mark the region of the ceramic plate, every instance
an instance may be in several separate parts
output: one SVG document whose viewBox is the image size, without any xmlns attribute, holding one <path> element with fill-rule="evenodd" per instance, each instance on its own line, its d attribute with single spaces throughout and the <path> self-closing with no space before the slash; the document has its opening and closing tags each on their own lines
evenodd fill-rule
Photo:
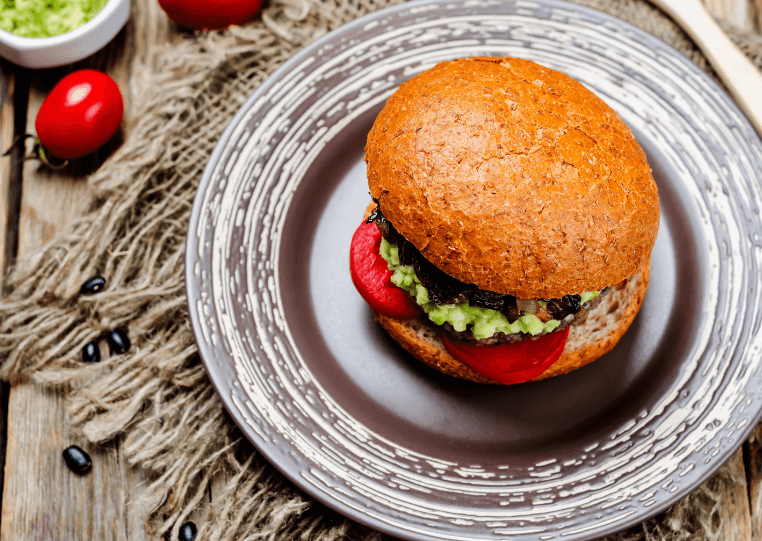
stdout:
<svg viewBox="0 0 762 541">
<path fill-rule="evenodd" d="M 651 36 L 601 13 L 557 1 L 480 1 L 414 2 L 381 11 L 342 27 L 300 52 L 269 78 L 241 109 L 220 141 L 203 176 L 193 210 L 187 249 L 187 288 L 193 326 L 206 368 L 230 414 L 260 451 L 301 489 L 321 502 L 362 523 L 400 538 L 428 540 L 457 539 L 594 539 L 642 521 L 685 496 L 730 457 L 758 420 L 762 403 L 760 310 L 762 143 L 725 93 L 684 57 Z M 350 239 L 369 201 L 363 158 L 364 140 L 381 105 L 401 82 L 443 60 L 474 55 L 507 55 L 527 58 L 571 75 L 596 91 L 632 128 L 648 155 L 660 192 L 663 218 L 652 258 L 651 284 L 641 311 L 627 334 L 611 353 L 578 371 L 542 382 L 508 387 L 479 385 L 448 378 L 411 359 L 374 324 L 371 313 L 352 286 L 347 264 Z"/>
</svg>

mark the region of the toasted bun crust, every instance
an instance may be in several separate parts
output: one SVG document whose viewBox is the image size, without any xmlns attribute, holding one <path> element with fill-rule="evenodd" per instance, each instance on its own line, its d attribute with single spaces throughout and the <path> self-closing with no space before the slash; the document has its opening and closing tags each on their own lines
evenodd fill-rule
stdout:
<svg viewBox="0 0 762 541">
<path fill-rule="evenodd" d="M 657 190 L 644 153 L 625 124 L 601 99 L 572 78 L 529 61 L 505 57 L 464 59 L 444 62 L 402 84 L 388 100 L 369 133 L 365 154 L 370 191 L 393 226 L 436 266 L 457 279 L 493 291 L 525 298 L 553 298 L 614 285 L 635 273 L 648 260 L 656 238 L 660 214 Z"/>
<path fill-rule="evenodd" d="M 571 325 L 566 345 L 561 356 L 554 364 L 538 377 L 534 381 L 566 373 L 588 364 L 611 350 L 620 339 L 634 319 L 643 301 L 649 281 L 650 265 L 648 259 L 635 275 L 613 287 L 595 308 L 591 309 L 582 319 Z M 375 319 L 391 336 L 416 358 L 428 365 L 446 374 L 463 379 L 484 383 L 495 383 L 454 358 L 445 349 L 440 336 L 442 330 L 424 316 L 411 320 L 396 320 L 374 312 Z"/>
</svg>

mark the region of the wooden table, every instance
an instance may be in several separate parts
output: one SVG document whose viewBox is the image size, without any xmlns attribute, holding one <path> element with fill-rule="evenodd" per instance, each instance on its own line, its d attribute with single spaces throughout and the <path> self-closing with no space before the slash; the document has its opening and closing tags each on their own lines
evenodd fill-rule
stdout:
<svg viewBox="0 0 762 541">
<path fill-rule="evenodd" d="M 140 494 L 142 477 L 120 461 L 120 441 L 103 446 L 93 445 L 76 436 L 69 427 L 62 396 L 30 384 L 0 387 L 0 460 L 5 466 L 0 478 L 1 491 L 0 541 L 115 541 L 148 539 L 143 526 L 144 510 L 130 504 Z M 117 81 L 125 97 L 124 137 L 134 124 L 135 100 L 142 83 L 143 68 L 150 68 L 156 47 L 177 38 L 177 31 L 153 0 L 133 0 L 132 19 L 108 47 L 76 65 L 58 69 L 30 71 L 3 61 L 0 65 L 0 148 L 7 149 L 17 133 L 34 133 L 34 119 L 44 98 L 58 80 L 71 71 L 87 67 L 106 71 Z M 85 176 L 98 168 L 120 142 L 115 140 L 93 156 L 56 173 L 34 161 L 16 164 L 7 158 L 0 160 L 0 270 L 7 271 L 18 258 L 37 250 L 68 225 L 79 214 L 88 191 Z M 753 436 L 732 458 L 726 470 L 732 475 L 719 486 L 725 498 L 717 511 L 723 519 L 723 540 L 762 540 L 762 444 L 762 431 L 757 427 Z M 762 0 L 704 0 L 712 13 L 750 31 L 762 20 Z M 94 463 L 92 472 L 82 477 L 71 474 L 61 459 L 61 450 L 74 443 L 89 451 Z M 1 289 L 5 272 L 0 273 Z M 205 512 L 200 508 L 196 520 Z"/>
</svg>

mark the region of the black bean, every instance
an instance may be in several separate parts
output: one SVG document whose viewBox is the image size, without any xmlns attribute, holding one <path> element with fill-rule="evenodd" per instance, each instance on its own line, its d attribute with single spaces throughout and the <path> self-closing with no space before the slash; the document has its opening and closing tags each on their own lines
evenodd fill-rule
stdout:
<svg viewBox="0 0 762 541">
<path fill-rule="evenodd" d="M 99 276 L 95 276 L 86 281 L 81 287 L 80 292 L 81 294 L 86 295 L 94 294 L 99 292 L 106 286 L 106 281 L 103 277 Z"/>
<path fill-rule="evenodd" d="M 578 313 L 581 309 L 581 295 L 566 295 L 561 298 L 551 299 L 547 302 L 546 309 L 554 319 L 562 320 L 568 315 Z"/>
<path fill-rule="evenodd" d="M 178 537 L 180 541 L 194 541 L 196 537 L 197 531 L 196 525 L 192 522 L 187 522 L 181 526 Z"/>
<path fill-rule="evenodd" d="M 87 452 L 75 445 L 73 445 L 63 450 L 62 455 L 68 467 L 74 472 L 79 474 L 83 474 L 90 470 L 92 463 L 91 459 Z"/>
<path fill-rule="evenodd" d="M 96 342 L 90 342 L 83 348 L 82 353 L 82 358 L 83 362 L 90 363 L 96 363 L 100 362 L 101 358 L 100 354 L 100 350 Z"/>
<path fill-rule="evenodd" d="M 569 308 L 573 313 L 578 313 L 581 309 L 581 295 L 577 294 L 572 295 L 565 295 L 564 300 Z"/>
<path fill-rule="evenodd" d="M 107 341 L 111 354 L 121 354 L 127 352 L 130 348 L 130 342 L 126 332 L 121 329 L 114 329 L 107 335 Z"/>
</svg>

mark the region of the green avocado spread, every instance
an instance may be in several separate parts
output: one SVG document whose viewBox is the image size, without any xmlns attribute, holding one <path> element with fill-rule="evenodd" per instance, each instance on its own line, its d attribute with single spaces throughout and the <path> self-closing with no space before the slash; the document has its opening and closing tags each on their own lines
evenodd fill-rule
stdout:
<svg viewBox="0 0 762 541">
<path fill-rule="evenodd" d="M 108 0 L 0 0 L 0 28 L 18 36 L 35 38 L 50 37 L 66 33 L 79 27 L 92 19 L 106 4 Z"/>
<path fill-rule="evenodd" d="M 554 319 L 544 322 L 533 314 L 524 314 L 511 324 L 504 314 L 495 310 L 473 306 L 467 302 L 445 305 L 438 305 L 429 299 L 428 291 L 421 283 L 412 266 L 401 265 L 397 247 L 382 238 L 379 254 L 386 260 L 388 267 L 393 273 L 391 280 L 395 285 L 408 292 L 424 310 L 432 321 L 439 325 L 450 323 L 455 330 L 461 332 L 470 327 L 475 339 L 485 339 L 501 332 L 506 334 L 525 333 L 536 335 L 555 330 L 562 322 Z M 599 292 L 581 293 L 581 303 L 583 304 L 596 297 Z"/>
</svg>

